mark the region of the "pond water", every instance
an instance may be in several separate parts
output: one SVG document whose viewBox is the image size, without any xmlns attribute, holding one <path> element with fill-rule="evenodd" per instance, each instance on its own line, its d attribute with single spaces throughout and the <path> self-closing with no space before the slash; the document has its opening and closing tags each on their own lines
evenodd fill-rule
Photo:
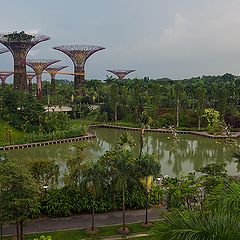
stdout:
<svg viewBox="0 0 240 240">
<path fill-rule="evenodd" d="M 163 175 L 178 176 L 185 174 L 198 169 L 206 164 L 216 162 L 220 163 L 225 162 L 228 164 L 227 168 L 230 175 L 240 175 L 237 171 L 237 165 L 232 157 L 235 145 L 231 144 L 226 144 L 224 140 L 216 139 L 210 139 L 202 137 L 190 135 L 179 135 L 180 139 L 179 143 L 174 143 L 173 136 L 170 134 L 156 133 L 145 133 L 144 144 L 144 152 L 149 153 L 153 153 L 156 155 L 156 159 L 161 163 Z M 36 159 L 51 159 L 57 161 L 63 169 L 64 167 L 66 159 L 70 157 L 74 149 L 73 144 L 59 144 L 57 145 L 52 145 L 25 149 L 13 150 L 7 152 L 8 157 L 14 160 L 20 164 L 28 164 L 29 161 Z M 96 132 L 97 138 L 90 141 L 86 150 L 86 159 L 95 161 L 108 150 L 113 149 L 116 145 L 117 138 L 126 130 L 106 129 L 94 129 L 93 132 Z M 130 131 L 129 133 L 135 138 L 136 146 L 133 152 L 137 155 L 139 151 L 139 132 L 134 132 Z M 238 140 L 237 145 L 240 144 Z"/>
</svg>

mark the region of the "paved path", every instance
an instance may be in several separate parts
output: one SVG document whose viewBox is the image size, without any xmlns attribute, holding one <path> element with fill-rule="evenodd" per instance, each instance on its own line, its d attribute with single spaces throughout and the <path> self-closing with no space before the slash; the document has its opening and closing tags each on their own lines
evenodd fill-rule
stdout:
<svg viewBox="0 0 240 240">
<path fill-rule="evenodd" d="M 28 223 L 24 227 L 24 233 L 29 233 L 44 232 L 61 230 L 68 229 L 76 229 L 83 228 L 91 226 L 91 214 L 85 214 L 83 215 L 79 215 L 70 217 L 58 218 L 49 218 L 34 220 Z M 120 211 L 118 212 L 113 212 L 101 214 L 95 214 L 95 220 L 96 226 L 112 225 L 117 224 L 122 224 L 122 212 Z M 126 212 L 126 223 L 140 222 L 144 221 L 145 214 L 145 210 L 130 210 Z M 158 220 L 160 217 L 160 211 L 164 210 L 160 208 L 150 208 L 148 214 L 149 220 Z M 15 225 L 3 225 L 3 235 L 11 235 L 15 234 Z"/>
</svg>

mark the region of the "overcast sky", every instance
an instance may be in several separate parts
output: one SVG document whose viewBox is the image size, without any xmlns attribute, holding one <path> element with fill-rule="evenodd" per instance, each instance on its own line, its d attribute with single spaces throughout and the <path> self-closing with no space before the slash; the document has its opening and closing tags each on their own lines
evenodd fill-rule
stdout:
<svg viewBox="0 0 240 240">
<path fill-rule="evenodd" d="M 106 69 L 137 69 L 136 73 L 132 73 L 129 77 L 141 77 L 148 76 L 152 78 L 168 77 L 178 79 L 202 75 L 216 75 L 228 72 L 236 75 L 240 74 L 240 0 L 234 0 L 40 0 L 0 0 L 0 7 L 1 11 L 0 18 L 0 32 L 23 31 L 43 34 L 51 36 L 51 40 L 36 45 L 29 54 L 28 58 L 56 58 L 62 60 L 62 64 L 71 66 L 65 71 L 72 71 L 72 63 L 67 56 L 51 48 L 53 46 L 67 44 L 90 44 L 103 46 L 107 48 L 93 55 L 87 60 L 86 67 L 87 78 L 105 79 L 107 74 Z M 12 56 L 8 53 L 0 55 L 0 70 L 12 70 Z"/>
</svg>

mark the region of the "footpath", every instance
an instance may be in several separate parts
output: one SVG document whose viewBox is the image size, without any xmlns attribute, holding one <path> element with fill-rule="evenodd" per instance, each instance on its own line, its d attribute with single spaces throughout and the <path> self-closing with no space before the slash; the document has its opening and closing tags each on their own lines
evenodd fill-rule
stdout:
<svg viewBox="0 0 240 240">
<path fill-rule="evenodd" d="M 24 233 L 30 233 L 49 232 L 65 230 L 85 228 L 91 226 L 91 214 L 85 214 L 79 215 L 69 217 L 55 218 L 44 218 L 31 221 L 24 226 Z M 122 223 L 122 211 L 112 212 L 100 214 L 95 214 L 95 225 L 99 227 L 100 226 L 113 225 Z M 126 211 L 126 223 L 144 222 L 145 216 L 145 209 L 139 210 L 132 210 Z M 152 208 L 148 210 L 148 218 L 150 221 L 155 220 L 160 220 L 160 212 L 165 210 L 164 209 L 155 207 L 157 208 Z M 10 235 L 15 235 L 15 225 L 9 224 L 3 226 L 3 236 Z"/>
</svg>

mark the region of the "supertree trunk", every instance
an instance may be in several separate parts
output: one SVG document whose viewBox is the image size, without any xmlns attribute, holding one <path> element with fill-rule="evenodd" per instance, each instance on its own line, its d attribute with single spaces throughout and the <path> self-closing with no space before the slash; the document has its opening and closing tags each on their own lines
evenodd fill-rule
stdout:
<svg viewBox="0 0 240 240">
<path fill-rule="evenodd" d="M 52 96 L 56 94 L 56 79 L 55 78 L 56 74 L 51 74 L 51 94 Z"/>
<path fill-rule="evenodd" d="M 37 97 L 42 97 L 42 80 L 41 75 L 38 75 L 36 76 L 37 80 Z"/>
<path fill-rule="evenodd" d="M 14 84 L 14 89 L 21 90 L 23 91 L 27 89 L 27 82 L 26 65 L 26 55 L 27 55 L 25 51 L 19 51 L 14 54 L 14 81 L 13 86 Z"/>
<path fill-rule="evenodd" d="M 31 79 L 29 82 L 28 88 L 30 96 L 31 95 L 33 94 L 33 90 L 32 81 Z"/>
</svg>

